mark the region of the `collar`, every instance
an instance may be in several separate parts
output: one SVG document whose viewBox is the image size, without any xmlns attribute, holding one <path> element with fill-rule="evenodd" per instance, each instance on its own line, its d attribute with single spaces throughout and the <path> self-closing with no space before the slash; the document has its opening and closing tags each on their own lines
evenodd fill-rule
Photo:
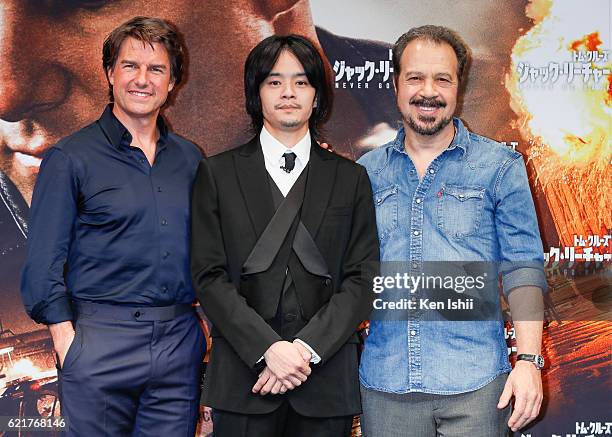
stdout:
<svg viewBox="0 0 612 437">
<path fill-rule="evenodd" d="M 107 105 L 98 122 L 109 141 L 112 146 L 119 148 L 122 146 L 129 146 L 132 141 L 132 137 L 128 130 L 117 118 L 112 112 L 113 104 L 111 103 Z M 161 115 L 159 115 L 156 122 L 160 135 L 158 142 L 158 150 L 166 146 L 168 134 L 168 128 Z"/>
<path fill-rule="evenodd" d="M 469 131 L 458 117 L 453 117 L 453 124 L 455 128 L 455 136 L 446 150 L 451 150 L 457 148 L 457 147 L 461 149 L 464 156 L 467 152 L 470 141 Z M 391 144 L 392 148 L 401 153 L 405 153 L 404 147 L 405 133 L 403 125 L 398 131 L 396 137 Z"/>
<path fill-rule="evenodd" d="M 309 160 L 311 145 L 311 136 L 309 131 L 291 148 L 284 145 L 270 134 L 265 127 L 263 127 L 259 137 L 264 157 L 275 163 L 281 159 L 283 154 L 288 151 L 294 152 L 301 163 L 306 164 Z"/>
</svg>

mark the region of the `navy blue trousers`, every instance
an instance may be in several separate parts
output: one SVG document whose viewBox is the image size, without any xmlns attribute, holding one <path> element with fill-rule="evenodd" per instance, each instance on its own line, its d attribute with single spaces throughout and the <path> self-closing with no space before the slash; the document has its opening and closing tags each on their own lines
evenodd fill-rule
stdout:
<svg viewBox="0 0 612 437">
<path fill-rule="evenodd" d="M 190 310 L 169 320 L 158 320 L 154 312 L 143 309 L 139 312 L 123 308 L 114 316 L 108 311 L 95 311 L 96 305 L 90 305 L 94 310 L 80 308 L 75 326 L 76 334 L 65 358 L 63 368 L 58 371 L 61 408 L 61 415 L 67 418 L 69 428 L 65 435 L 78 437 L 119 436 L 146 436 L 163 435 L 177 437 L 194 437 L 199 408 L 201 364 L 205 350 L 205 340 L 195 312 Z"/>
</svg>

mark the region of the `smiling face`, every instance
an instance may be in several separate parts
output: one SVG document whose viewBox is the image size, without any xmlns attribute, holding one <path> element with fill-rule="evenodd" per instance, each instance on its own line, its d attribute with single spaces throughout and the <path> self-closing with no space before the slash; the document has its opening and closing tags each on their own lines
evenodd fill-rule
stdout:
<svg viewBox="0 0 612 437">
<path fill-rule="evenodd" d="M 407 44 L 400 60 L 401 72 L 396 82 L 397 101 L 398 107 L 402 115 L 405 128 L 414 131 L 417 135 L 430 136 L 438 135 L 446 129 L 453 129 L 451 122 L 456 108 L 458 91 L 457 58 L 451 46 L 445 43 L 436 43 L 424 40 L 416 39 Z"/>
<path fill-rule="evenodd" d="M 190 59 L 187 78 L 181 85 L 171 105 L 163 109 L 173 128 L 206 148 L 206 153 L 212 155 L 248 139 L 248 116 L 243 112 L 242 71 L 244 60 L 251 49 L 265 37 L 273 33 L 273 27 L 264 20 L 254 29 L 248 17 L 259 17 L 261 4 L 252 0 L 235 0 L 228 2 L 203 2 L 199 0 L 178 0 L 171 2 L 156 0 L 48 0 L 41 2 L 18 0 L 0 0 L 0 128 L 0 170 L 8 175 L 29 203 L 43 153 L 62 138 L 93 122 L 99 117 L 108 101 L 107 81 L 100 61 L 104 39 L 114 28 L 137 15 L 151 13 L 169 20 L 183 32 Z"/>
<path fill-rule="evenodd" d="M 260 84 L 260 96 L 265 128 L 274 136 L 279 137 L 278 132 L 293 132 L 299 135 L 304 135 L 308 129 L 308 125 L 315 101 L 316 90 L 309 82 L 303 67 L 294 54 L 287 50 L 283 50 L 267 78 Z"/>
<path fill-rule="evenodd" d="M 164 46 L 158 43 L 148 44 L 129 37 L 121 45 L 115 65 L 108 73 L 108 80 L 113 87 L 114 111 L 120 119 L 156 118 L 174 85 L 170 72 L 170 63 L 168 53 Z"/>
</svg>

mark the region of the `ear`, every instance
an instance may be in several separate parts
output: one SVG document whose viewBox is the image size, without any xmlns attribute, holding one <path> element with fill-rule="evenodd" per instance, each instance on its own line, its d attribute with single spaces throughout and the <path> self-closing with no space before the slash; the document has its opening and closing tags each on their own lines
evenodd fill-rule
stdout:
<svg viewBox="0 0 612 437">
<path fill-rule="evenodd" d="M 168 92 L 171 92 L 173 89 L 175 85 L 175 81 L 173 80 L 169 82 L 168 88 Z"/>
<path fill-rule="evenodd" d="M 313 109 L 317 107 L 318 101 L 318 96 L 315 96 L 312 107 Z"/>
<path fill-rule="evenodd" d="M 106 75 L 108 82 L 112 85 L 114 85 L 113 69 L 111 68 L 110 68 L 106 70 Z"/>
</svg>

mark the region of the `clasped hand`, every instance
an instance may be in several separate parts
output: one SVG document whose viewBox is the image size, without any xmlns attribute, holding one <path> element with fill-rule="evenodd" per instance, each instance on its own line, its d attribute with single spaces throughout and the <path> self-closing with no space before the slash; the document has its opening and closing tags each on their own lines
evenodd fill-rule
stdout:
<svg viewBox="0 0 612 437">
<path fill-rule="evenodd" d="M 311 354 L 303 345 L 298 342 L 278 341 L 270 346 L 263 356 L 267 364 L 252 389 L 252 393 L 258 393 L 262 395 L 270 394 L 282 394 L 299 386 L 306 381 L 311 372 L 310 365 Z"/>
</svg>

